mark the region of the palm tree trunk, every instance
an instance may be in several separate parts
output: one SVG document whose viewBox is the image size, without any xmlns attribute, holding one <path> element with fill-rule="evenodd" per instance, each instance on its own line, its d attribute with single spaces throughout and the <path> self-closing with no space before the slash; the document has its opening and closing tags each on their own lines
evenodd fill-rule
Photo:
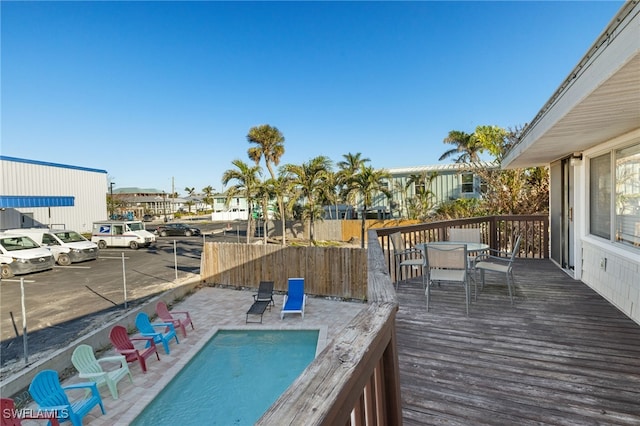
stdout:
<svg viewBox="0 0 640 426">
<path fill-rule="evenodd" d="M 267 207 L 268 209 L 268 204 L 266 200 L 263 200 L 262 211 L 263 209 L 263 231 L 262 229 L 263 235 L 263 241 L 265 245 L 267 244 L 267 240 L 268 220 L 268 212 Z"/>
<path fill-rule="evenodd" d="M 361 248 L 365 248 L 365 234 L 366 218 L 366 214 L 367 206 L 363 205 L 362 217 L 361 224 Z"/>
<path fill-rule="evenodd" d="M 286 247 L 286 217 L 284 209 L 284 204 L 281 196 L 279 196 L 278 199 L 278 207 L 280 212 L 281 220 L 282 241 L 282 245 Z"/>
<path fill-rule="evenodd" d="M 248 211 L 247 227 L 246 234 L 246 243 L 249 244 L 250 242 L 250 237 L 252 225 L 252 209 L 250 205 L 249 204 Z"/>
</svg>

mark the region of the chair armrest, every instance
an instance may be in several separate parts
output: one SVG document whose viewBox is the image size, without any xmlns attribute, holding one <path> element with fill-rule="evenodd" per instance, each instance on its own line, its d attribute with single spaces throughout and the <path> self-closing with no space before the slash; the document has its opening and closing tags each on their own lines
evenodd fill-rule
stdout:
<svg viewBox="0 0 640 426">
<path fill-rule="evenodd" d="M 79 377 L 82 378 L 98 378 L 107 375 L 107 373 L 105 372 L 101 372 L 97 373 L 79 373 Z"/>
<path fill-rule="evenodd" d="M 474 260 L 474 266 L 478 263 L 485 261 L 493 261 L 509 263 L 511 262 L 511 258 L 499 257 L 491 255 L 485 254 L 479 254 Z"/>
<path fill-rule="evenodd" d="M 169 328 L 170 331 L 175 333 L 175 327 L 174 323 L 170 322 L 163 322 L 161 323 L 153 323 L 152 326 L 157 327 L 162 327 Z M 157 333 L 161 335 L 163 334 L 161 333 Z M 180 321 L 178 320 L 177 320 L 178 322 Z"/>
<path fill-rule="evenodd" d="M 411 248 L 400 251 L 398 251 L 397 250 L 396 255 L 402 255 L 412 253 L 421 253 L 422 251 L 422 250 L 415 248 Z"/>
<path fill-rule="evenodd" d="M 121 354 L 132 354 L 138 352 L 138 350 L 136 349 L 120 349 L 116 351 Z M 148 339 L 149 341 L 153 341 L 152 339 Z M 146 339 L 138 339 L 141 340 L 148 340 Z M 154 344 L 155 346 L 155 341 Z"/>
<path fill-rule="evenodd" d="M 507 251 L 503 251 L 490 248 L 488 249 L 487 249 L 491 255 L 491 256 L 498 257 L 510 257 L 512 253 Z"/>
<path fill-rule="evenodd" d="M 138 337 L 130 338 L 130 339 L 132 343 L 135 341 L 143 341 L 150 345 L 148 346 L 154 347 L 156 346 L 154 337 L 148 336 L 140 336 L 142 337 Z M 138 350 L 134 345 L 134 350 Z M 159 332 L 155 335 L 160 334 Z"/>
<path fill-rule="evenodd" d="M 64 386 L 62 390 L 71 390 L 76 389 L 91 388 L 96 390 L 97 393 L 97 384 L 92 382 L 81 382 L 83 383 L 78 383 Z"/>
<path fill-rule="evenodd" d="M 173 322 L 163 322 L 159 323 L 152 323 L 152 326 L 155 327 L 168 327 L 173 328 L 174 326 Z"/>
<path fill-rule="evenodd" d="M 176 314 L 185 315 L 186 317 L 190 317 L 189 312 L 185 311 L 171 311 L 171 314 Z"/>
<path fill-rule="evenodd" d="M 104 362 L 118 362 L 125 363 L 126 361 L 125 357 L 121 355 L 116 355 L 114 356 L 104 357 L 97 360 L 99 363 Z"/>
<path fill-rule="evenodd" d="M 152 345 L 155 345 L 153 338 L 149 337 L 141 336 L 143 337 L 138 337 L 130 338 L 131 341 L 144 341 L 151 342 Z"/>
<path fill-rule="evenodd" d="M 410 255 L 415 254 L 419 255 L 421 257 L 424 255 L 423 254 L 422 250 L 418 249 L 408 249 L 398 252 L 395 253 L 395 257 L 402 257 Z"/>
</svg>

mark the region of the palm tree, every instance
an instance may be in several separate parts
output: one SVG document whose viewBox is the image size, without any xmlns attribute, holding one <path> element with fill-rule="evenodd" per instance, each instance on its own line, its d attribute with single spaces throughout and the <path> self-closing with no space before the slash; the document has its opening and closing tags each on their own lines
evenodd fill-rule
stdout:
<svg viewBox="0 0 640 426">
<path fill-rule="evenodd" d="M 390 198 L 391 194 L 387 187 L 387 183 L 391 176 L 386 170 L 375 170 L 370 166 L 361 165 L 359 171 L 348 180 L 346 194 L 350 196 L 353 194 L 358 195 L 362 202 L 363 207 L 362 209 L 361 242 L 361 247 L 364 248 L 366 219 L 366 213 L 368 209 L 372 204 L 373 198 L 377 193 L 381 193 Z"/>
<path fill-rule="evenodd" d="M 361 153 L 355 153 L 357 154 L 348 153 L 343 155 L 344 160 L 338 162 L 337 165 L 339 169 L 336 173 L 336 184 L 338 187 L 340 192 L 340 196 L 347 204 L 355 205 L 355 194 L 349 194 L 347 190 L 348 182 L 355 174 L 359 172 L 360 168 L 367 163 L 370 162 L 370 158 L 363 158 Z"/>
<path fill-rule="evenodd" d="M 349 172 L 353 174 L 357 173 L 362 165 L 371 161 L 369 158 L 362 158 L 362 154 L 358 152 L 357 154 L 348 153 L 343 155 L 344 160 L 340 161 L 336 164 L 338 168 L 342 171 Z"/>
<path fill-rule="evenodd" d="M 223 173 L 222 182 L 225 185 L 232 180 L 236 180 L 236 184 L 230 187 L 226 193 L 226 200 L 227 206 L 233 196 L 243 196 L 247 201 L 248 208 L 247 231 L 247 243 L 249 243 L 252 229 L 252 215 L 253 217 L 252 207 L 256 196 L 259 183 L 258 175 L 261 175 L 261 168 L 257 165 L 252 167 L 237 158 L 231 163 L 237 168 L 228 170 Z"/>
<path fill-rule="evenodd" d="M 195 187 L 185 187 L 184 191 L 186 192 L 188 197 L 193 197 L 195 193 Z M 189 200 L 185 203 L 188 207 L 188 211 L 190 215 L 191 213 L 191 207 L 192 207 L 194 203 L 193 200 Z"/>
<path fill-rule="evenodd" d="M 434 192 L 430 189 L 433 181 L 437 175 L 437 172 L 426 173 L 428 172 L 423 171 L 418 174 L 412 174 L 407 178 L 406 187 L 408 188 L 412 185 L 414 185 L 415 190 L 414 192 L 416 197 L 409 200 L 410 206 L 410 215 L 412 219 L 419 218 L 425 218 L 433 206 L 433 202 Z"/>
<path fill-rule="evenodd" d="M 400 218 L 408 217 L 407 196 L 407 187 L 401 181 L 395 180 L 393 182 L 394 189 L 394 193 L 399 194 L 399 214 Z"/>
<path fill-rule="evenodd" d="M 211 207 L 213 203 L 213 193 L 215 190 L 211 185 L 204 187 L 202 190 L 205 195 L 203 198 L 203 202 Z"/>
<path fill-rule="evenodd" d="M 248 142 L 258 145 L 248 149 L 248 157 L 258 165 L 264 156 L 266 167 L 269 172 L 271 179 L 275 181 L 277 177 L 272 166 L 278 166 L 280 159 L 285 152 L 284 143 L 285 139 L 283 134 L 275 127 L 266 124 L 250 128 L 247 137 Z M 282 245 L 286 245 L 286 220 L 283 197 L 281 194 L 277 194 L 278 207 L 282 224 Z"/>
<path fill-rule="evenodd" d="M 369 158 L 363 158 L 361 153 L 355 153 L 357 154 L 348 153 L 343 155 L 344 160 L 337 162 L 336 164 L 338 168 L 338 181 L 344 183 L 352 176 L 359 172 L 361 166 L 365 165 L 371 161 Z"/>
<path fill-rule="evenodd" d="M 322 197 L 319 201 L 322 206 L 327 206 L 328 210 L 329 218 L 333 218 L 330 206 L 333 205 L 335 206 L 336 219 L 339 219 L 338 214 L 338 204 L 340 197 L 340 193 L 338 183 L 338 175 L 336 172 L 328 171 L 325 181 L 326 188 L 323 192 Z"/>
<path fill-rule="evenodd" d="M 445 152 L 438 160 L 441 161 L 459 154 L 457 158 L 453 161 L 460 163 L 468 162 L 473 163 L 479 161 L 479 155 L 483 150 L 483 146 L 479 142 L 475 134 L 468 134 L 462 131 L 451 130 L 443 142 L 445 143 L 455 145 L 455 147 Z"/>
<path fill-rule="evenodd" d="M 303 219 L 309 219 L 309 230 L 311 243 L 314 243 L 314 221 L 322 217 L 322 209 L 319 201 L 325 198 L 328 187 L 327 183 L 332 165 L 331 160 L 325 156 L 318 156 L 301 165 L 288 164 L 283 166 L 283 170 L 289 179 L 294 192 L 293 200 L 301 201 L 305 201 L 303 208 Z"/>
</svg>

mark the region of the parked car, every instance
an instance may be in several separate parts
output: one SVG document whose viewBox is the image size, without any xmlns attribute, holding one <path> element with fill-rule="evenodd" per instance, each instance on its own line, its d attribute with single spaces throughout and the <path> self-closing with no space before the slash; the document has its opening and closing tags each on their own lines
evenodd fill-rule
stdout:
<svg viewBox="0 0 640 426">
<path fill-rule="evenodd" d="M 97 244 L 100 249 L 111 247 L 129 247 L 134 250 L 140 247 L 148 247 L 156 241 L 156 236 L 152 233 L 146 230 L 143 221 L 112 221 L 109 220 L 105 221 L 94 222 L 91 241 Z"/>
<path fill-rule="evenodd" d="M 201 235 L 200 229 L 192 226 L 180 223 L 171 223 L 158 226 L 155 232 L 158 235 L 163 237 L 168 236 L 194 236 Z"/>
<path fill-rule="evenodd" d="M 62 266 L 70 266 L 72 263 L 98 259 L 98 246 L 73 230 L 40 228 L 27 228 L 23 229 L 8 230 L 7 233 L 14 233 L 27 235 L 40 245 L 49 249 L 53 255 L 56 263 Z"/>
<path fill-rule="evenodd" d="M 46 270 L 53 268 L 54 262 L 54 258 L 51 252 L 46 248 L 42 247 L 27 235 L 4 233 L 0 233 L 0 261 L 1 275 L 2 279 L 7 279 L 17 275 Z"/>
<path fill-rule="evenodd" d="M 144 223 L 145 222 L 151 222 L 153 220 L 153 216 L 148 214 L 145 214 L 142 219 Z"/>
</svg>

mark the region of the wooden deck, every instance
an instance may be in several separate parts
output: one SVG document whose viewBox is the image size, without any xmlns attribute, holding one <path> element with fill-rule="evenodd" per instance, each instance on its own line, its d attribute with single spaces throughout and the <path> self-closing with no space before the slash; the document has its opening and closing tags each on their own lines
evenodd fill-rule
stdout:
<svg viewBox="0 0 640 426">
<path fill-rule="evenodd" d="M 469 317 L 465 317 L 464 292 L 460 286 L 446 285 L 432 287 L 430 309 L 428 313 L 421 278 L 399 284 L 398 295 L 400 307 L 397 317 L 397 334 L 404 424 L 463 425 L 640 425 L 640 327 L 580 281 L 571 279 L 548 260 L 520 260 L 514 265 L 516 292 L 514 307 L 510 304 L 504 277 L 487 275 L 487 284 L 470 307 Z"/>
</svg>

